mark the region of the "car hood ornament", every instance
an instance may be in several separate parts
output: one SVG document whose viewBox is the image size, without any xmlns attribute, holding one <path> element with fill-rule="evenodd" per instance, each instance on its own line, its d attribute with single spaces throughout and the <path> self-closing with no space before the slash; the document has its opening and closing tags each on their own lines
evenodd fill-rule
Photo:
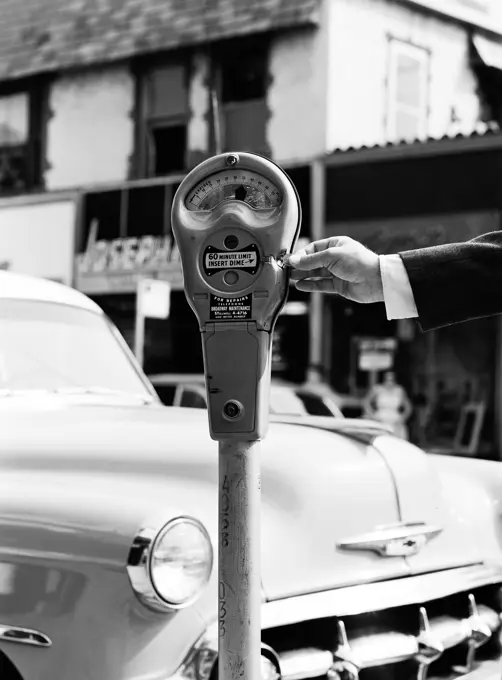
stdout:
<svg viewBox="0 0 502 680">
<path fill-rule="evenodd" d="M 442 528 L 424 523 L 410 523 L 409 522 L 375 527 L 375 531 L 346 538 L 337 542 L 337 548 L 344 550 L 353 550 L 372 551 L 384 557 L 405 557 L 415 555 L 432 539 L 442 532 Z"/>
</svg>

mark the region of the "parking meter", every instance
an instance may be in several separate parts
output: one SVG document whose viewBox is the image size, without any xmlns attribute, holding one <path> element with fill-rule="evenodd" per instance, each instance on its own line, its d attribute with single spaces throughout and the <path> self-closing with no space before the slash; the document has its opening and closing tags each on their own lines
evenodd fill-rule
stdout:
<svg viewBox="0 0 502 680">
<path fill-rule="evenodd" d="M 265 435 L 268 423 L 272 336 L 277 317 L 286 302 L 289 284 L 289 269 L 284 261 L 284 255 L 291 253 L 297 239 L 301 222 L 301 207 L 295 187 L 284 171 L 268 159 L 251 153 L 225 153 L 206 160 L 187 175 L 176 192 L 172 209 L 172 228 L 180 253 L 187 299 L 197 317 L 201 331 L 209 415 L 210 434 L 213 439 L 258 440 Z"/>
</svg>

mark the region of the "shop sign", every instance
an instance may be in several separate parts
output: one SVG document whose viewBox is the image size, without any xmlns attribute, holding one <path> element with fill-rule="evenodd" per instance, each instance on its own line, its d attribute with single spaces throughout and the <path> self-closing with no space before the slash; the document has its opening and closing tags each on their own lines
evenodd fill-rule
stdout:
<svg viewBox="0 0 502 680">
<path fill-rule="evenodd" d="M 397 346 L 397 342 L 395 338 L 366 338 L 359 340 L 359 355 L 358 366 L 360 371 L 383 371 L 392 369 L 394 361 L 394 356 Z"/>
<path fill-rule="evenodd" d="M 179 252 L 171 236 L 156 237 L 152 236 L 144 236 L 139 238 L 132 237 L 115 239 L 111 241 L 100 240 L 90 244 L 85 253 L 77 256 L 78 274 L 126 271 L 153 270 L 165 267 L 175 262 L 179 264 Z"/>
<path fill-rule="evenodd" d="M 168 319 L 170 311 L 170 299 L 171 287 L 168 281 L 152 279 L 142 279 L 138 285 L 137 298 L 137 302 L 140 312 L 143 317 L 158 319 Z"/>
<path fill-rule="evenodd" d="M 37 196 L 23 197 L 23 203 L 5 200 L 0 207 L 0 270 L 33 276 L 60 282 L 71 286 L 73 282 L 73 264 L 75 248 L 74 241 L 76 202 L 73 195 L 55 198 L 43 195 Z"/>
<path fill-rule="evenodd" d="M 83 292 L 95 294 L 110 292 L 135 292 L 140 279 L 146 276 L 152 279 L 162 279 L 170 282 L 173 288 L 181 289 L 183 285 L 181 266 L 178 248 L 170 235 L 160 237 L 151 236 L 120 238 L 109 241 L 101 240 L 91 241 L 88 245 L 86 252 L 77 256 L 76 265 L 76 287 Z"/>
</svg>

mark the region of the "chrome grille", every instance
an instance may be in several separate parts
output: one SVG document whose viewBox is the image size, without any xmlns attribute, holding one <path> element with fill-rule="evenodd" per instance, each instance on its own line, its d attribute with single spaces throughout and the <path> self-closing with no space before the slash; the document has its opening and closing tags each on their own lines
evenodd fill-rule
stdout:
<svg viewBox="0 0 502 680">
<path fill-rule="evenodd" d="M 275 650 L 279 658 L 281 675 L 284 680 L 307 680 L 315 678 L 334 680 L 449 680 L 453 678 L 469 677 L 469 673 L 487 671 L 479 677 L 489 678 L 488 670 L 493 668 L 497 678 L 502 677 L 501 652 L 499 636 L 501 627 L 501 587 L 496 584 L 417 604 L 340 617 L 336 616 L 265 629 L 262 635 L 263 642 Z"/>
</svg>

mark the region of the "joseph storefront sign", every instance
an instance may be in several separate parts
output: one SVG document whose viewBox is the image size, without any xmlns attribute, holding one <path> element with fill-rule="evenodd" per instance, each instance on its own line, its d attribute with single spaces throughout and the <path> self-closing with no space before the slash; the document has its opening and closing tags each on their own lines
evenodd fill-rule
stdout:
<svg viewBox="0 0 502 680">
<path fill-rule="evenodd" d="M 139 279 L 147 277 L 169 281 L 173 290 L 181 290 L 183 286 L 182 273 L 178 250 L 171 236 L 156 237 L 152 236 L 118 238 L 110 241 L 100 240 L 91 243 L 84 252 L 76 257 L 76 287 L 86 294 L 97 295 L 112 293 L 132 293 L 136 292 Z"/>
</svg>

